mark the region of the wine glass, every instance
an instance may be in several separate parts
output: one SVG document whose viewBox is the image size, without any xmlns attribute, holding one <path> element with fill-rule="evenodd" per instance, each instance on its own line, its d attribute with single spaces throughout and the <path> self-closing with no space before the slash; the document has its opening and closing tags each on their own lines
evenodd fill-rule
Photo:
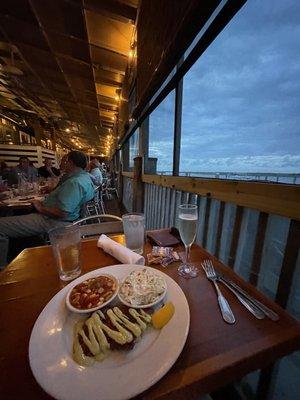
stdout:
<svg viewBox="0 0 300 400">
<path fill-rule="evenodd" d="M 198 274 L 198 269 L 194 266 L 189 263 L 189 259 L 190 249 L 194 241 L 196 236 L 198 216 L 198 209 L 197 205 L 189 204 L 183 204 L 179 206 L 178 214 L 179 230 L 181 239 L 185 246 L 185 250 L 186 258 L 185 262 L 179 266 L 178 271 L 180 275 L 186 278 L 195 278 Z"/>
</svg>

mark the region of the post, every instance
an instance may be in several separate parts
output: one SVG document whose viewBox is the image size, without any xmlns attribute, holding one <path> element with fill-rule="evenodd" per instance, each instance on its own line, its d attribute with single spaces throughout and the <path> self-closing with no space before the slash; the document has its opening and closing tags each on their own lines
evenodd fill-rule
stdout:
<svg viewBox="0 0 300 400">
<path fill-rule="evenodd" d="M 173 176 L 179 176 L 180 158 L 181 140 L 182 106 L 183 84 L 183 78 L 178 83 L 176 87 L 175 98 L 175 109 L 174 132 L 174 136 L 173 159 Z M 177 66 L 177 71 L 183 62 L 183 58 L 181 58 Z"/>
<path fill-rule="evenodd" d="M 123 196 L 123 176 L 122 174 L 123 170 L 123 166 L 122 162 L 119 163 L 118 178 L 118 188 L 119 200 L 120 204 L 122 204 Z"/>
<path fill-rule="evenodd" d="M 122 157 L 123 169 L 124 171 L 128 171 L 130 170 L 129 165 L 129 141 L 128 141 L 123 145 L 122 150 Z"/>
<path fill-rule="evenodd" d="M 143 165 L 143 158 L 139 156 L 139 157 L 134 158 L 133 184 L 132 186 L 133 188 L 133 203 L 132 201 L 133 208 L 133 212 L 137 212 L 142 213 L 144 208 L 144 185 L 142 181 Z"/>
<path fill-rule="evenodd" d="M 157 158 L 147 158 L 146 164 L 145 166 L 144 173 L 147 174 L 153 175 L 157 174 Z"/>
<path fill-rule="evenodd" d="M 42 150 L 41 146 L 36 146 L 37 155 L 38 165 L 39 167 L 43 165 L 43 159 Z"/>
<path fill-rule="evenodd" d="M 32 124 L 32 125 L 34 132 L 37 146 L 41 146 L 41 140 L 43 137 L 43 128 L 42 128 L 38 119 L 35 119 Z"/>
</svg>

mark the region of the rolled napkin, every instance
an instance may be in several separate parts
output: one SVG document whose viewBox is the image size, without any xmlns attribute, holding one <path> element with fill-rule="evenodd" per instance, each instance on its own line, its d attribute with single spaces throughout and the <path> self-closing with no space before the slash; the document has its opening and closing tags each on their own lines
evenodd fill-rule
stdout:
<svg viewBox="0 0 300 400">
<path fill-rule="evenodd" d="M 114 241 L 108 237 L 103 233 L 98 240 L 97 246 L 103 249 L 107 253 L 118 259 L 121 263 L 126 264 L 132 264 L 145 265 L 145 258 L 122 245 Z"/>
</svg>

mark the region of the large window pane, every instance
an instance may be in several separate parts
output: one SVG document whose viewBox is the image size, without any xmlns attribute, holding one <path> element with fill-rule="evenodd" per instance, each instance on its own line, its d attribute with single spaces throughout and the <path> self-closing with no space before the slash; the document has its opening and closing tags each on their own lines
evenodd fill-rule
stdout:
<svg viewBox="0 0 300 400">
<path fill-rule="evenodd" d="M 173 90 L 159 105 L 152 113 L 149 118 L 149 157 L 157 158 L 157 172 L 166 171 L 171 172 L 173 168 L 173 147 L 174 127 L 175 93 Z"/>
<path fill-rule="evenodd" d="M 136 132 L 130 137 L 129 142 L 129 167 L 132 168 L 133 168 L 134 164 L 134 158 L 138 156 L 138 143 L 139 135 L 138 131 L 134 131 Z"/>
<path fill-rule="evenodd" d="M 297 182 L 294 176 L 277 178 L 276 173 L 293 174 L 300 172 L 300 57 L 299 47 L 300 27 L 300 2 L 289 0 L 284 1 L 278 0 L 250 0 L 240 11 L 189 71 L 184 78 L 182 132 L 180 172 L 205 172 L 211 176 L 243 179 L 245 173 L 250 174 L 245 178 L 276 180 L 284 182 Z"/>
</svg>

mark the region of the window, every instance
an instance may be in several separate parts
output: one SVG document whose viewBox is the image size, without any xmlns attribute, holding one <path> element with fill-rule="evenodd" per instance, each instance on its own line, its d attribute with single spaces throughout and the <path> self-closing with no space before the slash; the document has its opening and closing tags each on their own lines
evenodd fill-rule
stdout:
<svg viewBox="0 0 300 400">
<path fill-rule="evenodd" d="M 157 158 L 157 172 L 165 172 L 172 173 L 173 165 L 173 148 L 174 126 L 175 100 L 175 91 L 173 90 L 159 105 L 152 113 L 149 118 L 149 157 L 153 158 Z"/>
<path fill-rule="evenodd" d="M 269 0 L 262 2 L 258 0 L 253 0 L 247 3 L 220 34 L 184 77 L 180 173 L 187 172 L 196 175 L 226 178 L 275 180 L 280 182 L 295 183 L 295 174 L 300 172 L 300 55 L 299 50 L 300 22 L 300 2 L 292 1 Z"/>
<path fill-rule="evenodd" d="M 133 135 L 130 137 L 129 142 L 129 165 L 130 169 L 134 167 L 134 158 L 138 156 L 139 152 L 139 142 L 138 144 L 139 135 L 138 131 L 135 131 Z"/>
</svg>

